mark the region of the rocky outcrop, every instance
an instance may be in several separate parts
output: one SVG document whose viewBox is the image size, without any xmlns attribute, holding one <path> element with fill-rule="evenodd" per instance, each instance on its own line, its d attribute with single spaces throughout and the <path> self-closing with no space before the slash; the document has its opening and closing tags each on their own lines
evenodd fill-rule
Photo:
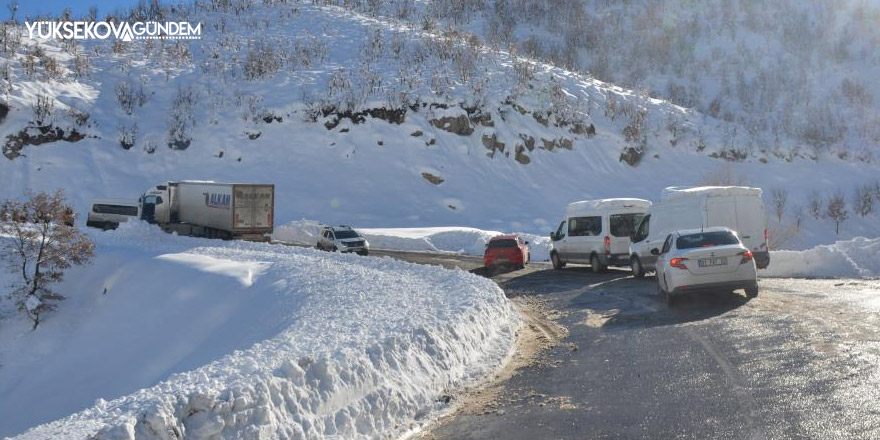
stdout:
<svg viewBox="0 0 880 440">
<path fill-rule="evenodd" d="M 430 120 L 430 123 L 437 128 L 452 133 L 463 136 L 467 136 L 472 134 L 474 130 L 469 119 L 466 115 L 460 115 L 456 116 L 447 116 Z"/>
<path fill-rule="evenodd" d="M 427 172 L 422 172 L 421 175 L 424 179 L 430 183 L 435 185 L 439 185 L 445 181 L 446 180 L 441 177 L 437 176 Z"/>
<path fill-rule="evenodd" d="M 36 146 L 61 140 L 69 142 L 77 142 L 87 137 L 75 129 L 66 131 L 59 127 L 49 125 L 47 126 L 30 126 L 23 129 L 17 133 L 8 135 L 2 149 L 2 153 L 6 158 L 11 160 L 21 155 L 20 151 L 26 146 Z"/>
</svg>

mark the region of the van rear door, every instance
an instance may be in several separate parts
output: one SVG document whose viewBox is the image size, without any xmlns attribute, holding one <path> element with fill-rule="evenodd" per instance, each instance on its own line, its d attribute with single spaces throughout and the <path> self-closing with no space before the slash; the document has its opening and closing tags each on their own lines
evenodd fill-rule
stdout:
<svg viewBox="0 0 880 440">
<path fill-rule="evenodd" d="M 744 245 L 751 250 L 765 250 L 760 247 L 764 242 L 765 216 L 762 200 L 758 197 L 752 196 L 736 196 L 737 214 L 737 230 Z"/>
<path fill-rule="evenodd" d="M 763 244 L 764 216 L 763 204 L 760 198 L 751 196 L 708 196 L 707 201 L 707 226 L 723 226 L 728 227 L 736 231 L 746 247 L 752 250 L 758 250 L 761 244 Z"/>
<path fill-rule="evenodd" d="M 730 228 L 734 230 L 739 231 L 737 219 L 737 205 L 735 197 L 725 196 L 708 196 L 706 202 L 706 211 L 707 211 L 705 227 L 721 226 Z"/>
</svg>

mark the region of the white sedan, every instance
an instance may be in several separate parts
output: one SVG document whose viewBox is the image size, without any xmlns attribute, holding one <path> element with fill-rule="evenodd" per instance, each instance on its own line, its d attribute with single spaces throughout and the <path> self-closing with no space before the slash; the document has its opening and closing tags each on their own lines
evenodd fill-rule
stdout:
<svg viewBox="0 0 880 440">
<path fill-rule="evenodd" d="M 672 306 L 676 297 L 688 292 L 744 289 L 747 297 L 752 298 L 758 296 L 757 269 L 752 252 L 742 244 L 735 231 L 724 227 L 713 227 L 704 229 L 680 230 L 668 235 L 661 249 L 652 249 L 651 253 L 658 256 L 656 268 L 656 277 L 659 293 L 664 295 L 668 304 Z"/>
</svg>

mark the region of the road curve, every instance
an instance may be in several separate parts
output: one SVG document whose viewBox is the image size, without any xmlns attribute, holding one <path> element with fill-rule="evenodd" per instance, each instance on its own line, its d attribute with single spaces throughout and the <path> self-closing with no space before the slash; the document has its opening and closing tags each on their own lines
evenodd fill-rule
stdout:
<svg viewBox="0 0 880 440">
<path fill-rule="evenodd" d="M 509 297 L 540 302 L 552 324 L 566 328 L 567 336 L 542 354 L 540 361 L 522 367 L 496 386 L 501 389 L 481 411 L 473 411 L 467 395 L 453 396 L 451 407 L 471 409 L 454 411 L 419 437 L 429 439 L 720 438 L 739 439 L 819 438 L 880 439 L 880 282 L 857 280 L 761 280 L 761 296 L 750 301 L 741 293 L 720 293 L 687 297 L 670 309 L 656 294 L 653 278 L 633 279 L 626 270 L 593 275 L 586 267 L 569 267 L 559 272 L 540 262 L 525 269 L 493 276 Z M 414 253 L 377 253 L 411 261 L 481 272 L 479 258 Z"/>
</svg>

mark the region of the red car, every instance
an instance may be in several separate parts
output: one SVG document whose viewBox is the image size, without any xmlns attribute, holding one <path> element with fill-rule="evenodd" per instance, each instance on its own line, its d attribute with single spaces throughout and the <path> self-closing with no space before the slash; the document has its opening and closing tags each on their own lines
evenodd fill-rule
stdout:
<svg viewBox="0 0 880 440">
<path fill-rule="evenodd" d="M 488 242 L 484 256 L 484 265 L 487 269 L 491 269 L 501 266 L 507 266 L 521 269 L 529 262 L 530 258 L 528 243 L 515 235 L 500 235 L 493 238 Z"/>
</svg>

